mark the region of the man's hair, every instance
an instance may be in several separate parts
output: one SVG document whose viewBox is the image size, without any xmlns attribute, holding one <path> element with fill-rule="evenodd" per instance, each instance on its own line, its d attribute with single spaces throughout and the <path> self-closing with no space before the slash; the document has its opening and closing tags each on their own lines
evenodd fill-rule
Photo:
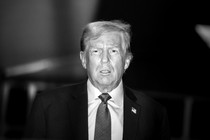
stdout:
<svg viewBox="0 0 210 140">
<path fill-rule="evenodd" d="M 122 33 L 123 37 L 124 46 L 126 50 L 126 53 L 132 55 L 131 52 L 130 45 L 131 35 L 130 24 L 128 24 L 119 20 L 113 20 L 111 21 L 98 21 L 89 23 L 84 29 L 83 33 L 82 34 L 80 45 L 81 49 L 81 51 L 85 51 L 87 46 L 88 46 L 88 42 L 93 39 L 96 39 L 102 35 L 103 33 L 108 32 L 117 32 Z"/>
</svg>

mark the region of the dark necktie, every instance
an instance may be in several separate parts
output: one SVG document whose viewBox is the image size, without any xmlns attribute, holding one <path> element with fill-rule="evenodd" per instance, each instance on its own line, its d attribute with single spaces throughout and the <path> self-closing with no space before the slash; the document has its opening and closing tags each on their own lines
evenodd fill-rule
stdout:
<svg viewBox="0 0 210 140">
<path fill-rule="evenodd" d="M 94 140 L 111 140 L 111 118 L 109 110 L 107 106 L 107 102 L 111 97 L 108 93 L 104 93 L 99 96 L 99 97 L 101 100 L 101 102 L 98 108 L 96 118 L 95 131 L 95 135 Z"/>
</svg>

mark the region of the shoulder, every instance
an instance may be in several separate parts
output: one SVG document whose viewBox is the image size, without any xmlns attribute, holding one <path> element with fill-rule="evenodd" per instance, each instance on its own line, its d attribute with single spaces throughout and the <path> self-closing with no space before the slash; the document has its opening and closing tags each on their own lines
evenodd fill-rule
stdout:
<svg viewBox="0 0 210 140">
<path fill-rule="evenodd" d="M 147 94 L 140 90 L 136 90 L 128 87 L 126 87 L 127 91 L 131 93 L 127 93 L 132 95 L 128 95 L 131 96 L 132 96 L 134 102 L 139 105 L 143 108 L 155 111 L 156 110 L 160 111 L 160 110 L 164 111 L 165 109 L 165 107 L 161 104 L 151 97 L 147 95 Z"/>
<path fill-rule="evenodd" d="M 43 102 L 49 102 L 56 101 L 56 102 L 60 100 L 61 101 L 67 101 L 73 97 L 81 93 L 86 90 L 86 81 L 81 81 L 83 82 L 72 84 L 68 84 L 51 89 L 48 89 L 44 90 L 41 92 L 37 94 L 36 99 L 41 100 L 43 100 Z"/>
</svg>

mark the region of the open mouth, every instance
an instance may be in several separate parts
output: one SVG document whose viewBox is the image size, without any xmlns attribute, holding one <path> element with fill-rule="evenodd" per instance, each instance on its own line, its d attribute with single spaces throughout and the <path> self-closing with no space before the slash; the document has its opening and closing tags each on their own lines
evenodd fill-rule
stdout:
<svg viewBox="0 0 210 140">
<path fill-rule="evenodd" d="M 109 70 L 102 70 L 99 72 L 103 75 L 108 75 L 112 72 Z"/>
</svg>

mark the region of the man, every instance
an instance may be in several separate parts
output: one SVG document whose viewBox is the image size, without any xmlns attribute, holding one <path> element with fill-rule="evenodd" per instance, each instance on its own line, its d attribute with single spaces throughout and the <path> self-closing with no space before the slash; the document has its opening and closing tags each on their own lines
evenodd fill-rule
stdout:
<svg viewBox="0 0 210 140">
<path fill-rule="evenodd" d="M 130 25 L 119 21 L 99 21 L 88 24 L 84 30 L 81 40 L 81 47 L 80 58 L 83 66 L 87 71 L 88 79 L 82 83 L 63 87 L 48 91 L 37 96 L 34 102 L 26 132 L 26 138 L 68 139 L 77 140 L 138 140 L 169 140 L 169 129 L 166 111 L 162 106 L 142 93 L 131 89 L 124 85 L 122 79 L 123 74 L 129 66 L 132 58 L 132 55 L 130 51 Z"/>
</svg>

